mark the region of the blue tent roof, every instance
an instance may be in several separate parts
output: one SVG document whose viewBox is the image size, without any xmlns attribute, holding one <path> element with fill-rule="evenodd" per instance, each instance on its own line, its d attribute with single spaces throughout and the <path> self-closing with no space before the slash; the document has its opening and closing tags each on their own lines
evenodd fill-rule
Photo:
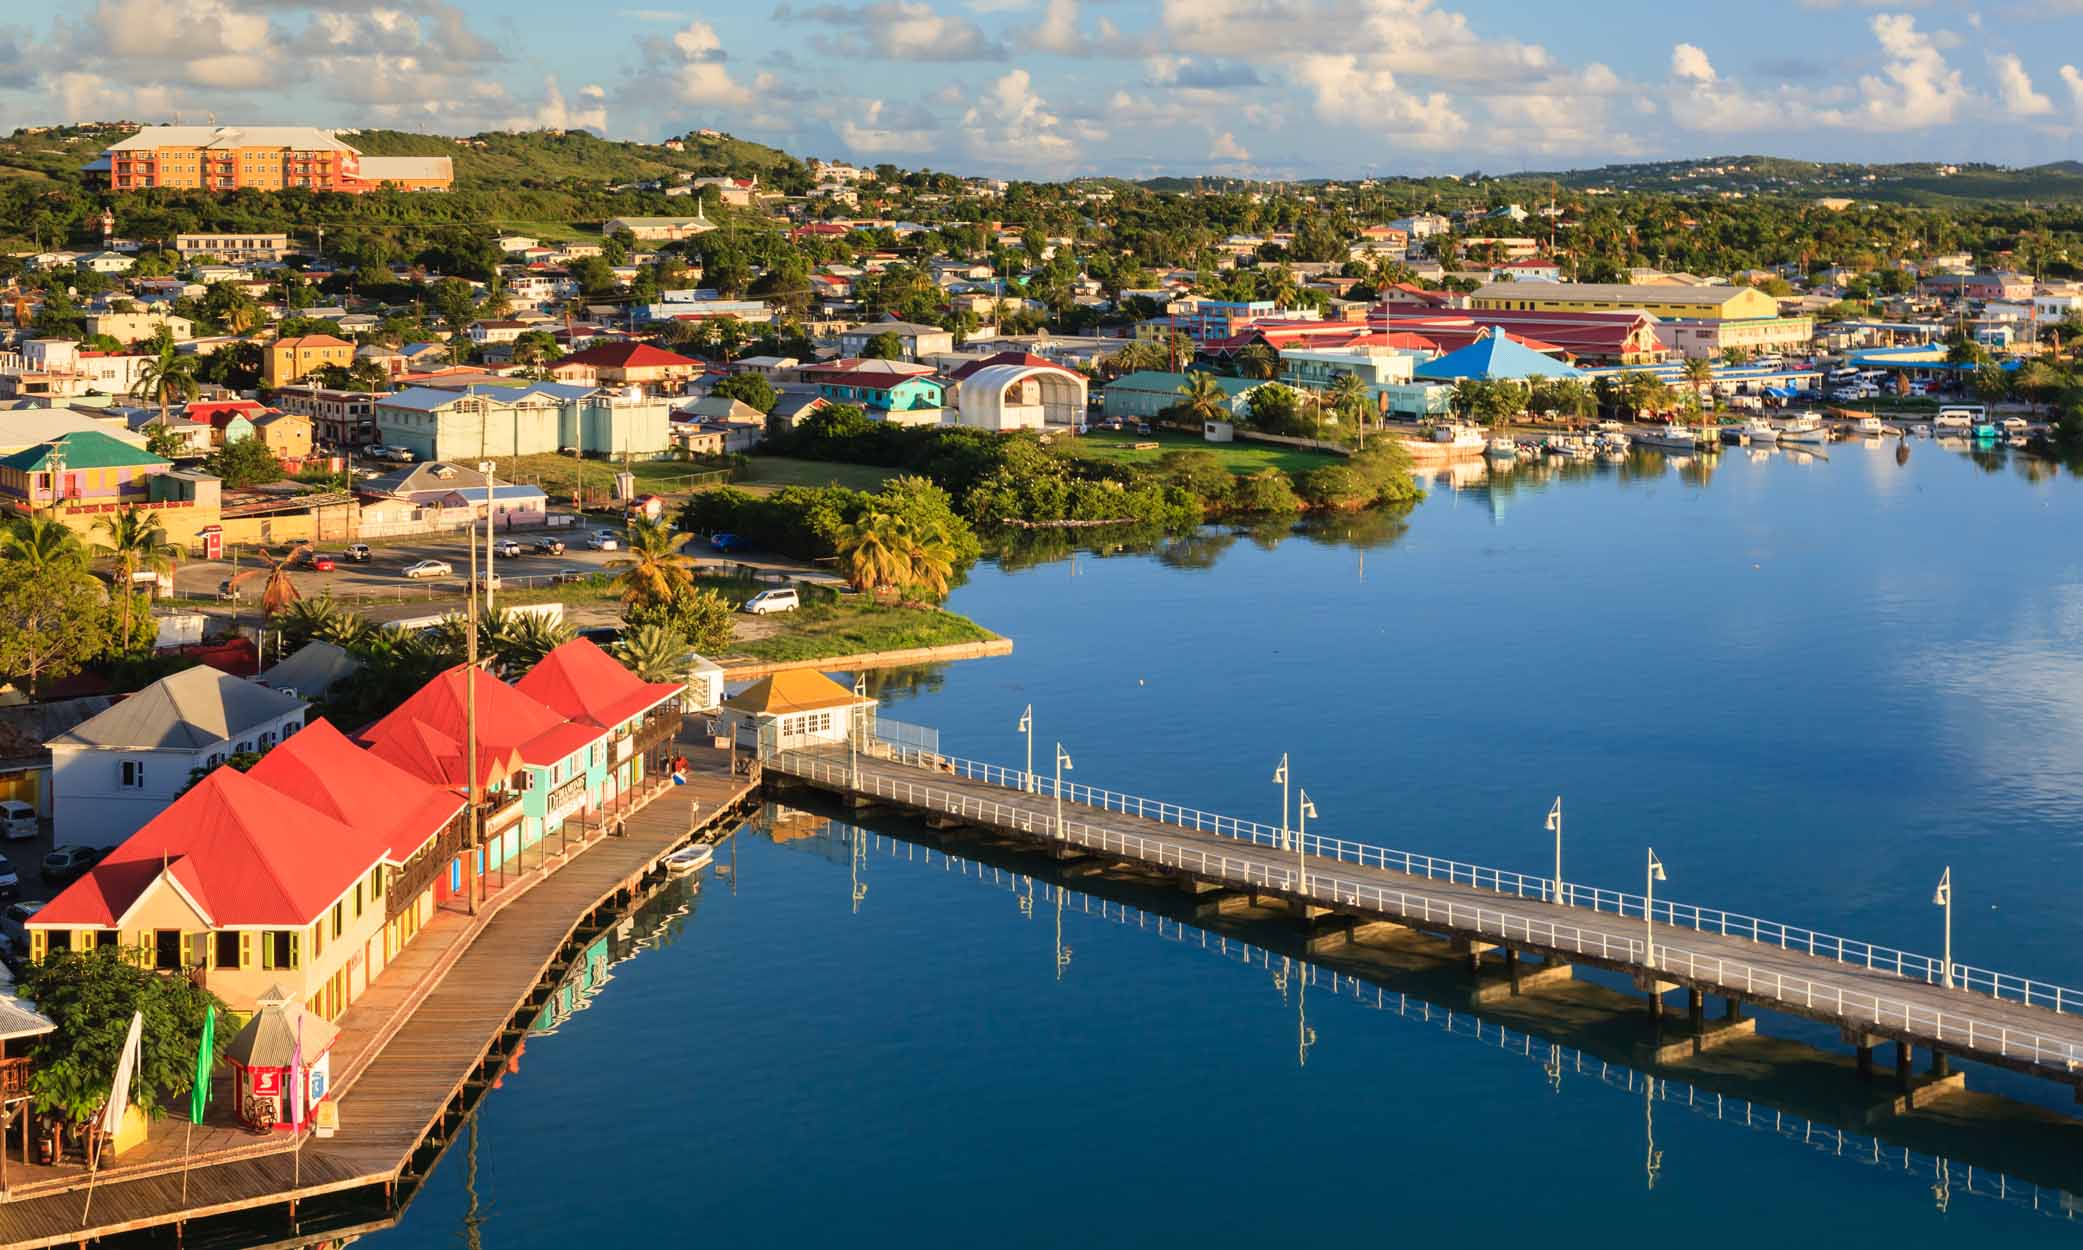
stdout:
<svg viewBox="0 0 2083 1250">
<path fill-rule="evenodd" d="M 1531 349 L 1502 333 L 1492 333 L 1463 348 L 1417 366 L 1413 373 L 1417 379 L 1447 381 L 1468 378 L 1495 380 L 1533 378 L 1582 378 L 1581 371 Z"/>
</svg>

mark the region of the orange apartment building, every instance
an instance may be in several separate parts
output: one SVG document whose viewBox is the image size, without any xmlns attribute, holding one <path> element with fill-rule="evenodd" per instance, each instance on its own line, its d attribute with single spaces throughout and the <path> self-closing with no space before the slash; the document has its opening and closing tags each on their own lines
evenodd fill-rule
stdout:
<svg viewBox="0 0 2083 1250">
<path fill-rule="evenodd" d="M 102 157 L 111 190 L 122 191 L 151 188 L 199 189 L 219 192 L 243 189 L 275 190 L 302 188 L 318 191 L 364 192 L 388 185 L 407 190 L 447 190 L 453 185 L 452 166 L 448 157 L 367 157 L 329 131 L 298 126 L 152 126 L 107 148 Z M 101 160 L 89 167 L 90 172 L 102 172 Z"/>
</svg>

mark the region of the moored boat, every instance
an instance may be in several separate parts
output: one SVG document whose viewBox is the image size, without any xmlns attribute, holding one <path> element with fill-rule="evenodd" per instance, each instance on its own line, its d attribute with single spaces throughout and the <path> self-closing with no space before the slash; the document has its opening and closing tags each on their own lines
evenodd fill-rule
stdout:
<svg viewBox="0 0 2083 1250">
<path fill-rule="evenodd" d="M 665 857 L 661 863 L 670 876 L 682 876 L 696 871 L 710 862 L 713 856 L 713 849 L 706 845 L 690 845 Z"/>
</svg>

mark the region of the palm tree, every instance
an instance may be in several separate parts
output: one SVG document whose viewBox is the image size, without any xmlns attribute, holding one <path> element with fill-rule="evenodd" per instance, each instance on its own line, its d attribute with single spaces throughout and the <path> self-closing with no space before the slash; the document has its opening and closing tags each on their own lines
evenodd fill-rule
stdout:
<svg viewBox="0 0 2083 1250">
<path fill-rule="evenodd" d="M 150 346 L 150 355 L 141 369 L 131 393 L 149 403 L 156 402 L 160 410 L 159 422 L 163 426 L 168 423 L 170 404 L 177 399 L 185 401 L 195 399 L 201 390 L 196 375 L 200 362 L 199 356 L 178 353 L 170 329 L 162 324 L 156 331 Z"/>
<path fill-rule="evenodd" d="M 629 523 L 627 534 L 627 556 L 609 562 L 609 566 L 625 569 L 617 579 L 624 605 L 669 603 L 681 592 L 692 587 L 694 560 L 680 553 L 680 548 L 692 537 L 661 521 L 638 518 Z"/>
<path fill-rule="evenodd" d="M 662 624 L 653 623 L 636 627 L 626 632 L 615 648 L 615 656 L 642 681 L 657 683 L 675 681 L 684 677 L 689 646 L 676 631 Z"/>
<path fill-rule="evenodd" d="M 21 561 L 33 572 L 44 573 L 64 564 L 80 562 L 84 559 L 84 552 L 77 534 L 47 511 L 12 520 L 0 534 L 0 557 Z"/>
<path fill-rule="evenodd" d="M 846 570 L 849 583 L 858 591 L 879 594 L 905 584 L 911 579 L 910 556 L 907 548 L 909 534 L 899 534 L 901 519 L 883 512 L 866 512 L 840 534 L 836 548 Z"/>
<path fill-rule="evenodd" d="M 261 600 L 262 612 L 269 617 L 281 615 L 301 599 L 301 594 L 289 574 L 289 569 L 311 553 L 310 543 L 293 544 L 280 559 L 272 556 L 263 548 L 256 549 L 260 557 L 268 562 L 269 567 L 248 570 L 232 577 L 227 583 L 234 588 L 257 577 L 265 577 Z"/>
<path fill-rule="evenodd" d="M 1711 362 L 1704 358 L 1691 358 L 1684 363 L 1683 371 L 1686 382 L 1694 395 L 1702 400 L 1702 412 L 1711 410 L 1711 389 L 1713 378 L 1713 367 Z"/>
<path fill-rule="evenodd" d="M 1242 349 L 1236 357 L 1236 364 L 1240 376 L 1262 380 L 1270 380 L 1278 370 L 1278 356 L 1264 343 L 1253 343 Z"/>
<path fill-rule="evenodd" d="M 1220 384 L 1211 374 L 1196 372 L 1187 375 L 1185 383 L 1177 388 L 1177 393 L 1185 397 L 1183 406 L 1192 417 L 1201 422 L 1224 420 L 1231 415 L 1229 396 Z"/>
<path fill-rule="evenodd" d="M 937 522 L 923 527 L 915 527 L 902 518 L 894 518 L 897 522 L 900 550 L 909 565 L 908 585 L 912 588 L 927 591 L 935 600 L 944 599 L 949 592 L 956 557 L 953 544 L 945 528 Z"/>
<path fill-rule="evenodd" d="M 113 559 L 120 573 L 119 588 L 122 598 L 121 618 L 125 643 L 129 640 L 135 577 L 140 572 L 169 573 L 182 553 L 178 547 L 169 542 L 156 512 L 147 512 L 133 506 L 95 522 L 95 531 L 108 535 L 108 541 L 95 546 L 95 554 Z"/>
<path fill-rule="evenodd" d="M 340 643 L 342 634 L 354 635 L 356 627 L 365 628 L 353 614 L 337 604 L 328 593 L 314 599 L 299 599 L 270 619 L 269 625 L 281 636 L 284 651 L 296 650 L 315 638 Z"/>
<path fill-rule="evenodd" d="M 1364 433 L 1367 414 L 1369 387 L 1356 373 L 1341 373 L 1334 381 L 1327 393 L 1328 406 L 1343 420 L 1352 420 L 1358 429 Z"/>
<path fill-rule="evenodd" d="M 497 612 L 499 619 L 489 639 L 481 639 L 481 646 L 486 646 L 504 675 L 511 680 L 526 674 L 550 652 L 577 636 L 575 629 L 561 620 L 533 612 Z"/>
</svg>

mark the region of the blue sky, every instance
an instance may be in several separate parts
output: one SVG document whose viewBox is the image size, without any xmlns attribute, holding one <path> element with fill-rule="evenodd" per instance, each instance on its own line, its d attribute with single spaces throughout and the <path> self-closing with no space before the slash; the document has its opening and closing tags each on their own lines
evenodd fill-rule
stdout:
<svg viewBox="0 0 2083 1250">
<path fill-rule="evenodd" d="M 814 155 L 1009 176 L 1187 173 L 1317 176 L 1543 168 L 1746 152 L 1824 159 L 2034 162 L 2083 157 L 2083 0 L 1763 0 L 1709 4 L 1684 0 L 1048 0 L 752 0 L 740 6 L 616 7 L 617 0 L 334 0 L 89 0 L 64 7 L 0 0 L 0 126 L 109 118 L 395 126 L 441 133 L 557 125 L 650 141 L 705 125 Z"/>
</svg>

